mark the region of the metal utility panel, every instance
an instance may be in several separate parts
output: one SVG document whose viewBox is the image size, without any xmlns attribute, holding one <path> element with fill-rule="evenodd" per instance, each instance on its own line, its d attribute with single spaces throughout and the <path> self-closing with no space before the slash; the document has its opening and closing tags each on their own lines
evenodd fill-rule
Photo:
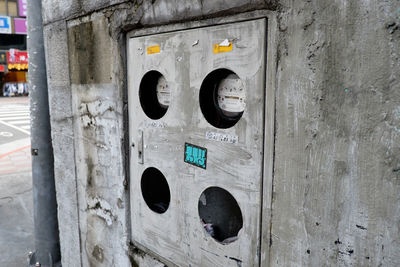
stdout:
<svg viewBox="0 0 400 267">
<path fill-rule="evenodd" d="M 134 243 L 179 266 L 255 266 L 259 264 L 260 229 L 262 197 L 262 178 L 264 122 L 266 28 L 266 18 L 244 22 L 131 38 L 128 42 L 129 135 L 131 143 L 130 170 L 132 237 Z"/>
</svg>

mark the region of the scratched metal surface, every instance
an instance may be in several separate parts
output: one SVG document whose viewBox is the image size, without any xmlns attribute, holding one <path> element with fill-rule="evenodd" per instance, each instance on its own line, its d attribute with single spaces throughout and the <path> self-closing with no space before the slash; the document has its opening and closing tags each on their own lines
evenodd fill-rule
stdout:
<svg viewBox="0 0 400 267">
<path fill-rule="evenodd" d="M 130 164 L 131 174 L 131 212 L 133 241 L 138 243 L 164 258 L 180 266 L 231 266 L 241 262 L 245 266 L 255 266 L 259 264 L 260 222 L 262 183 L 262 173 L 265 75 L 265 45 L 266 19 L 245 22 L 134 38 L 130 38 L 128 50 L 129 129 L 131 142 L 139 144 L 139 130 L 143 131 L 144 149 L 144 164 L 138 162 L 138 146 L 132 147 Z M 212 126 L 205 120 L 199 105 L 199 92 L 201 84 L 206 75 L 217 68 L 227 68 L 232 70 L 243 80 L 246 89 L 247 105 L 243 116 L 235 126 L 227 129 L 218 129 Z M 202 191 L 211 186 L 218 186 L 230 192 L 239 204 L 243 217 L 243 227 L 238 236 L 238 240 L 227 245 L 222 245 L 207 234 L 203 228 L 198 213 L 198 201 Z M 171 87 L 171 103 L 166 114 L 155 123 L 145 115 L 140 104 L 138 91 L 141 77 L 150 70 L 157 70 L 163 74 Z M 168 210 L 161 215 L 150 210 L 143 199 L 140 187 L 141 174 L 147 167 L 156 167 L 164 174 L 170 187 L 171 201 Z M 207 170 L 184 163 L 184 142 L 207 148 Z M 206 132 L 211 132 L 238 136 L 238 143 L 232 144 L 206 139 Z M 226 39 L 233 40 L 233 50 L 229 52 L 214 54 L 211 46 Z M 146 48 L 154 45 L 160 45 L 161 53 L 147 55 Z"/>
</svg>

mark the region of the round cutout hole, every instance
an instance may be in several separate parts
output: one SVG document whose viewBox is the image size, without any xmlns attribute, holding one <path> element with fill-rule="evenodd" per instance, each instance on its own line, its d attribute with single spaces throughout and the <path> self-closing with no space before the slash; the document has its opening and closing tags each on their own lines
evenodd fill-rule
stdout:
<svg viewBox="0 0 400 267">
<path fill-rule="evenodd" d="M 239 205 L 233 196 L 227 191 L 219 187 L 210 187 L 202 192 L 198 204 L 198 210 L 201 222 L 206 232 L 216 240 L 224 244 L 228 244 L 237 240 L 239 231 L 243 226 L 243 217 Z"/>
<path fill-rule="evenodd" d="M 143 172 L 141 180 L 141 187 L 142 195 L 148 207 L 153 211 L 161 214 L 167 211 L 170 201 L 170 192 L 167 180 L 161 172 L 157 169 L 153 167 L 149 167 Z"/>
<path fill-rule="evenodd" d="M 170 93 L 170 88 L 164 76 L 158 71 L 153 70 L 146 73 L 143 77 L 140 84 L 139 91 L 139 97 L 141 106 L 146 115 L 151 119 L 155 120 L 163 117 L 167 111 L 168 107 L 169 107 L 171 94 Z"/>
<path fill-rule="evenodd" d="M 201 85 L 200 92 L 200 108 L 206 120 L 215 127 L 224 129 L 232 127 L 239 121 L 242 116 L 246 106 L 246 94 L 243 81 L 239 77 L 237 74 L 227 69 L 217 69 L 208 74 Z"/>
</svg>

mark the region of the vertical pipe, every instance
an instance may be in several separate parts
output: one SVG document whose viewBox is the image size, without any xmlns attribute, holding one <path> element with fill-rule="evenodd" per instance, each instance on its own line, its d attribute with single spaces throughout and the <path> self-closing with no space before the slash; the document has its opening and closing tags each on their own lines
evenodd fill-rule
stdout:
<svg viewBox="0 0 400 267">
<path fill-rule="evenodd" d="M 56 196 L 55 189 L 53 158 L 53 150 L 51 141 L 51 137 L 46 70 L 46 64 L 45 60 L 42 17 L 42 5 L 41 0 L 29 0 L 27 17 L 28 23 L 28 36 L 29 70 L 28 77 L 30 89 L 31 134 L 32 160 L 33 196 L 34 206 L 34 225 L 35 245 L 34 262 L 38 262 L 43 266 L 53 266 L 53 263 L 59 262 L 61 258 L 60 254 Z"/>
</svg>

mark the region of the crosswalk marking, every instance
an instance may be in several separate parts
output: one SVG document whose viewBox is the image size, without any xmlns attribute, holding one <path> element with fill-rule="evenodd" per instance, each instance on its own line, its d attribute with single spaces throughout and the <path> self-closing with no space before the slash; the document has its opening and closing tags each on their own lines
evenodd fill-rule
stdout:
<svg viewBox="0 0 400 267">
<path fill-rule="evenodd" d="M 29 114 L 29 111 L 0 111 L 0 115 L 25 115 Z"/>
<path fill-rule="evenodd" d="M 0 119 L 4 121 L 22 120 L 25 120 L 30 117 L 28 116 L 4 116 L 0 115 Z"/>
<path fill-rule="evenodd" d="M 22 124 L 24 126 L 28 124 L 29 125 L 30 124 L 30 120 L 16 120 L 18 121 L 14 121 L 13 124 L 16 125 L 21 125 Z"/>
<path fill-rule="evenodd" d="M 29 135 L 30 135 L 30 132 L 21 128 L 22 127 L 17 127 L 4 121 L 0 120 L 0 123 L 7 126 L 20 131 Z"/>
<path fill-rule="evenodd" d="M 29 105 L 25 105 L 7 104 L 9 105 L 4 105 L 0 106 L 0 124 L 2 124 L 27 134 L 30 135 L 30 120 Z"/>
</svg>

